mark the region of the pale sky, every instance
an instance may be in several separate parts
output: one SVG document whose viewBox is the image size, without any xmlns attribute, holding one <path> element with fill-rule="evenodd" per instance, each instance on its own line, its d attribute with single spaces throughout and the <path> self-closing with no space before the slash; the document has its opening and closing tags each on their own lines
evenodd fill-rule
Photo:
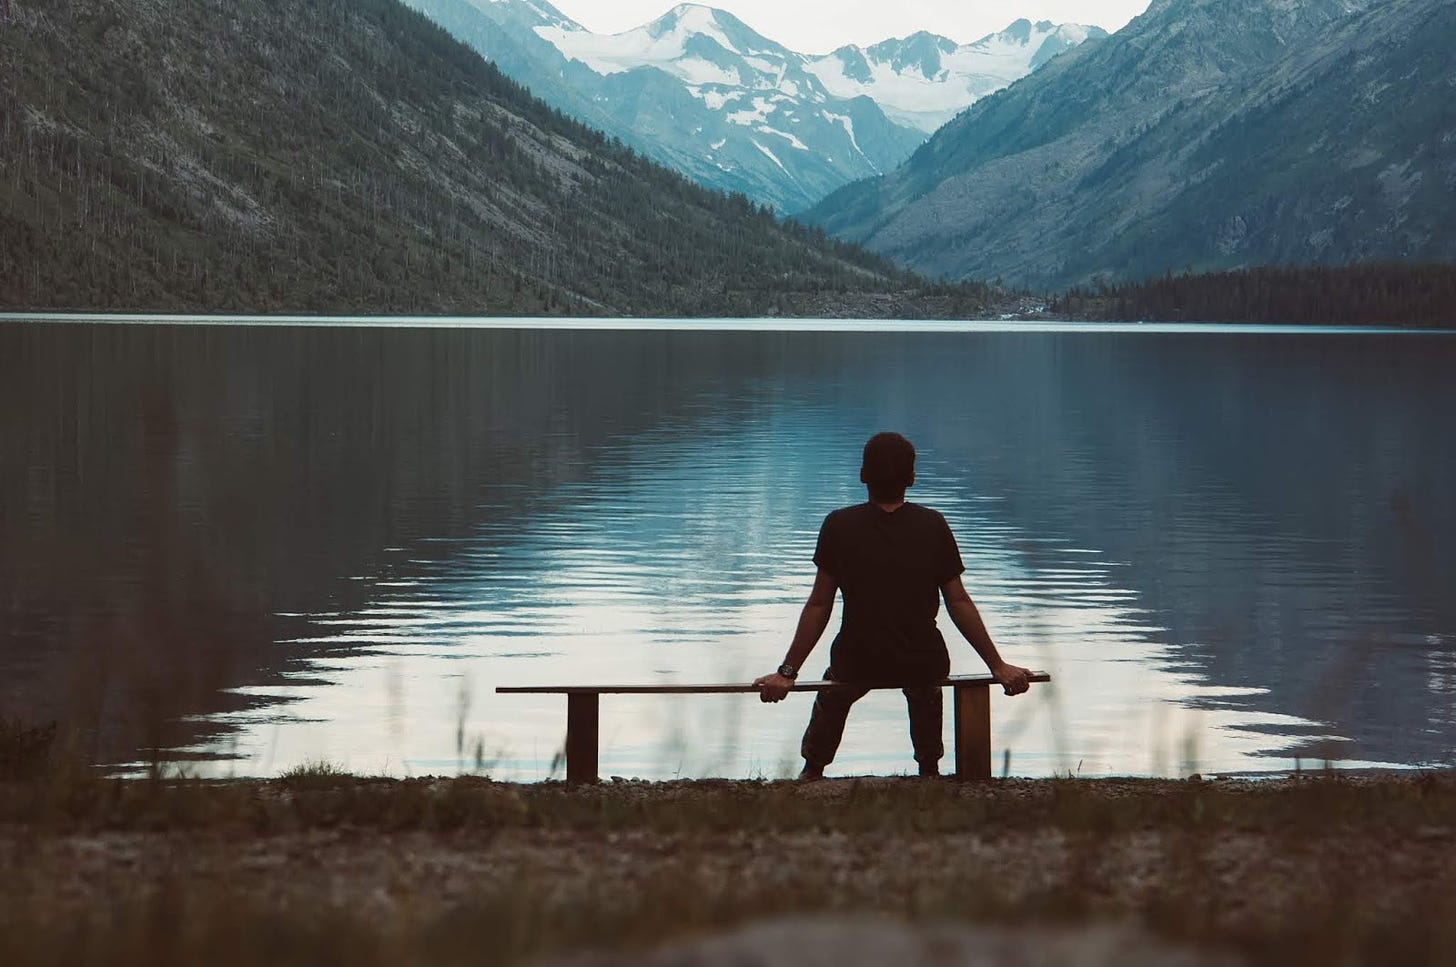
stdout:
<svg viewBox="0 0 1456 967">
<path fill-rule="evenodd" d="M 730 11 L 763 35 L 801 53 L 824 53 L 850 42 L 865 46 L 892 37 L 902 37 L 920 30 L 928 30 L 965 44 L 1002 29 L 1017 18 L 1093 24 L 1114 32 L 1147 8 L 1149 0 L 707 0 L 706 5 Z M 675 0 L 550 0 L 557 9 L 596 33 L 615 33 L 645 24 L 675 6 Z"/>
</svg>

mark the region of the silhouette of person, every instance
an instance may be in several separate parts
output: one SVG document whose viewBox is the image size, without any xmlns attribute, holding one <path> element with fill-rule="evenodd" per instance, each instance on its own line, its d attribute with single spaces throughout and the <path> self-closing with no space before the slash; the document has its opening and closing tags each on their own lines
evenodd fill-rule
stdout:
<svg viewBox="0 0 1456 967">
<path fill-rule="evenodd" d="M 1030 671 L 1003 661 L 961 579 L 964 568 L 954 536 L 941 513 L 905 500 L 905 490 L 914 484 L 914 445 L 900 434 L 886 432 L 871 437 L 864 447 L 860 479 L 868 488 L 868 501 L 831 512 L 822 523 L 813 559 L 818 571 L 783 664 L 773 673 L 755 680 L 762 702 L 780 702 L 792 688 L 799 671 L 829 624 L 837 590 L 843 590 L 844 611 L 840 630 L 833 641 L 826 679 L 851 686 L 818 692 L 801 746 L 804 764 L 800 779 L 818 779 L 836 754 L 851 706 L 875 686 L 901 686 L 907 701 L 911 738 L 920 776 L 937 776 L 944 751 L 942 741 L 943 703 L 941 682 L 949 675 L 949 653 L 935 621 L 941 595 L 955 627 L 977 651 L 1008 696 L 1028 691 Z"/>
</svg>

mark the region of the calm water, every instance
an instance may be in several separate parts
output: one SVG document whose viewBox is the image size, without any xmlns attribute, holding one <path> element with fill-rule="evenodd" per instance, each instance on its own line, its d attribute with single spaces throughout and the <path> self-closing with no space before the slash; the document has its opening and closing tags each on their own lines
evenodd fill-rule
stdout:
<svg viewBox="0 0 1456 967">
<path fill-rule="evenodd" d="M 898 428 L 920 448 L 919 480 L 910 497 L 943 511 L 960 539 L 970 589 L 1007 658 L 1053 672 L 1055 685 L 994 703 L 995 744 L 1019 775 L 1277 770 L 1331 757 L 1343 764 L 1452 764 L 1456 757 L 1456 338 L 1449 335 L 1107 330 L 821 331 L 575 330 L 0 324 L 0 712 L 88 722 L 102 753 L 129 760 L 140 743 L 212 758 L 219 773 L 268 774 L 323 758 L 359 771 L 417 775 L 479 768 L 507 779 L 558 776 L 565 699 L 493 694 L 501 684 L 747 680 L 778 664 L 813 574 L 808 559 L 824 513 L 864 497 L 856 479 L 859 447 L 872 431 Z M 776 776 L 793 770 L 808 697 L 766 708 L 750 697 L 621 698 L 602 700 L 602 774 Z M 834 773 L 897 773 L 911 767 L 902 698 L 885 692 L 857 705 Z M 981 671 L 977 657 L 949 631 L 956 671 Z M 829 635 L 809 666 L 823 669 Z"/>
</svg>

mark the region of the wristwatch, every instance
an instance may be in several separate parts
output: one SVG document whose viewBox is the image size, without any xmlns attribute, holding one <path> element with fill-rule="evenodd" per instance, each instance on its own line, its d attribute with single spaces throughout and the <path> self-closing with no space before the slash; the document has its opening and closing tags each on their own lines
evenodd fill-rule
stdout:
<svg viewBox="0 0 1456 967">
<path fill-rule="evenodd" d="M 778 666 L 777 673 L 781 676 L 793 680 L 797 679 L 798 669 L 793 665 L 785 663 Z"/>
</svg>

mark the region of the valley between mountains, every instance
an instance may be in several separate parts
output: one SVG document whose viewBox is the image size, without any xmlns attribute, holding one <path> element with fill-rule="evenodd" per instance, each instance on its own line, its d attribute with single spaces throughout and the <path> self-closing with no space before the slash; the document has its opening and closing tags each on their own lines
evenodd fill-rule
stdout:
<svg viewBox="0 0 1456 967">
<path fill-rule="evenodd" d="M 613 36 L 593 33 L 543 0 L 406 0 L 546 101 L 709 187 L 743 194 L 784 214 L 801 211 L 848 182 L 894 170 L 933 132 L 973 102 L 1044 66 L 1057 55 L 1106 32 L 1097 27 L 1018 20 L 1005 30 L 966 44 L 923 31 L 864 47 L 849 45 L 824 54 L 799 53 L 761 34 L 728 11 L 697 4 L 679 4 L 643 26 Z"/>
</svg>

